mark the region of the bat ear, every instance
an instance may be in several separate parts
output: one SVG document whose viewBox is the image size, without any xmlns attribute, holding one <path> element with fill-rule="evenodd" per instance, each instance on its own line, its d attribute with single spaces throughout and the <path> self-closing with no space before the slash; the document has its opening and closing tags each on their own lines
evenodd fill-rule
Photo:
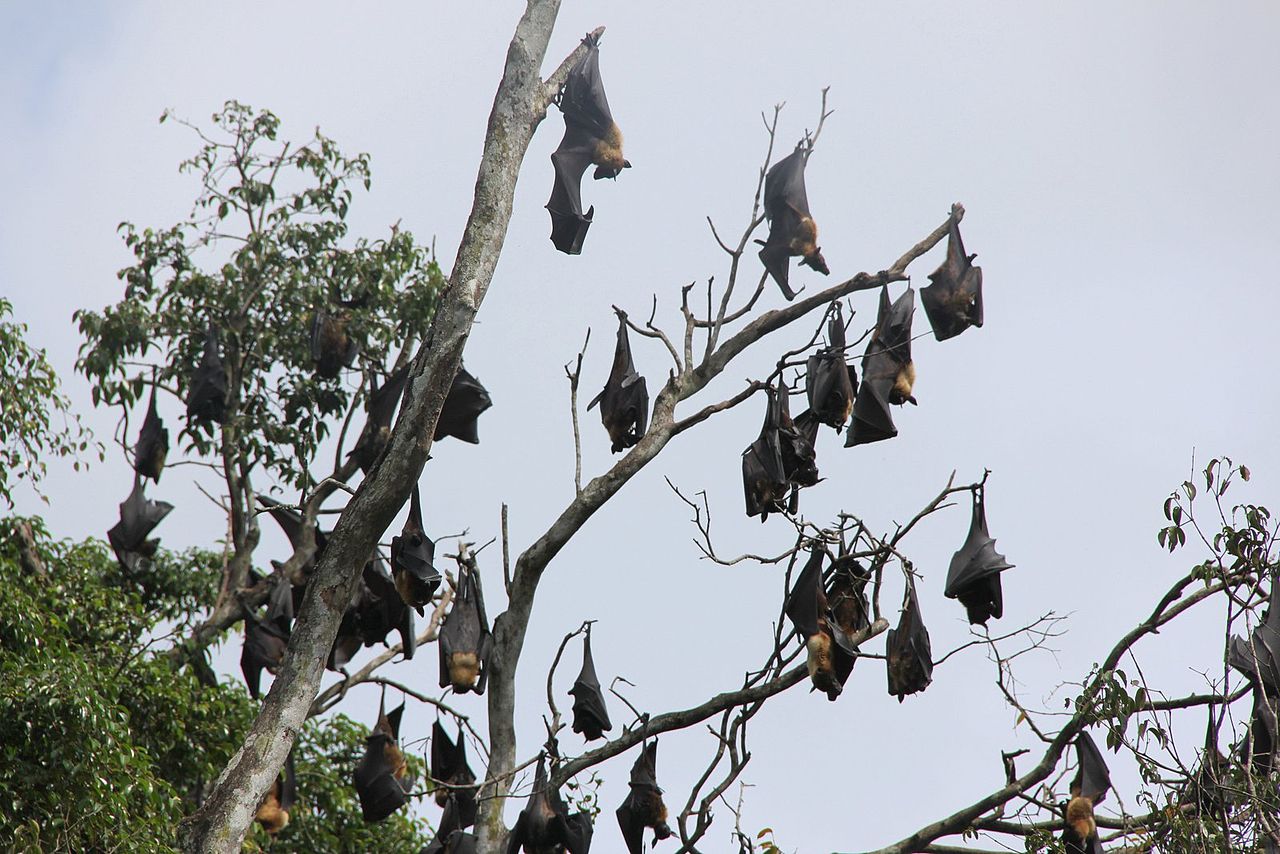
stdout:
<svg viewBox="0 0 1280 854">
<path fill-rule="evenodd" d="M 631 168 L 632 164 L 627 160 L 624 159 L 623 164 L 623 168 Z M 973 256 L 971 257 L 977 257 L 975 256 L 977 255 Z"/>
</svg>

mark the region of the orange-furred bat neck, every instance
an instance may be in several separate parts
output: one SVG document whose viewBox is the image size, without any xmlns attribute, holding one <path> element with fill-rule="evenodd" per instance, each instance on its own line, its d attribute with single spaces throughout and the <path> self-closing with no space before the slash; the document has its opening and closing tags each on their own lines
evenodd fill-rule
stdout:
<svg viewBox="0 0 1280 854">
<path fill-rule="evenodd" d="M 383 746 L 384 757 L 392 769 L 392 775 L 398 780 L 402 779 L 407 772 L 407 764 L 402 752 L 392 739 L 388 739 Z"/>
<path fill-rule="evenodd" d="M 277 786 L 274 787 L 267 793 L 255 814 L 255 820 L 260 823 L 269 835 L 274 836 L 289 823 L 289 813 L 281 808 L 277 793 Z"/>
<path fill-rule="evenodd" d="M 817 240 L 817 225 L 810 215 L 802 215 L 797 223 L 794 234 L 790 241 L 790 250 L 793 255 L 803 256 L 807 258 L 818 253 Z"/>
<path fill-rule="evenodd" d="M 1066 821 L 1071 830 L 1078 835 L 1081 840 L 1088 840 L 1097 832 L 1092 803 L 1087 797 L 1075 797 L 1068 804 L 1066 811 Z"/>
<path fill-rule="evenodd" d="M 623 169 L 629 165 L 623 154 L 623 135 L 615 122 L 606 134 L 597 141 L 592 162 L 600 168 L 613 173 L 609 177 L 615 176 Z"/>
<path fill-rule="evenodd" d="M 909 361 L 901 367 L 896 377 L 891 396 L 891 402 L 901 405 L 907 402 L 916 403 L 912 395 L 916 374 L 913 361 Z"/>
<path fill-rule="evenodd" d="M 448 660 L 448 670 L 450 682 L 455 691 L 462 692 L 474 688 L 478 681 L 480 665 L 478 657 L 475 652 L 454 652 Z"/>
</svg>

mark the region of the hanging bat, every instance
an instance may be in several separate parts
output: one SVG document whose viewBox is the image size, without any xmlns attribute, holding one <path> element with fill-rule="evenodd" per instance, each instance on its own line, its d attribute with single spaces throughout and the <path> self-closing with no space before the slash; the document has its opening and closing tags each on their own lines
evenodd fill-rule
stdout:
<svg viewBox="0 0 1280 854">
<path fill-rule="evenodd" d="M 854 366 L 845 362 L 846 339 L 840 301 L 835 301 L 828 325 L 828 346 L 821 349 L 807 360 L 806 371 L 806 391 L 809 407 L 808 412 L 817 423 L 825 424 L 840 432 L 853 410 L 857 378 Z M 802 413 L 797 419 L 797 425 L 806 414 Z"/>
<path fill-rule="evenodd" d="M 439 631 L 440 687 L 451 686 L 456 693 L 484 693 L 488 675 L 486 663 L 492 641 L 485 611 L 479 575 L 473 559 L 459 560 L 458 583 L 452 607 L 444 619 Z"/>
<path fill-rule="evenodd" d="M 413 610 L 403 601 L 394 581 L 381 558 L 376 556 L 364 566 L 362 578 L 366 592 L 359 605 L 360 631 L 365 646 L 372 646 L 376 641 L 386 645 L 386 635 L 394 630 L 400 634 L 403 654 L 406 660 L 413 658 L 416 647 Z"/>
<path fill-rule="evenodd" d="M 971 624 L 986 624 L 990 618 L 1001 618 L 1003 607 L 1000 573 L 1014 566 L 995 550 L 995 541 L 988 533 L 985 512 L 985 488 L 979 487 L 973 491 L 973 509 L 969 533 L 961 549 L 954 554 L 949 567 L 944 593 L 948 598 L 959 599 L 964 606 Z"/>
<path fill-rule="evenodd" d="M 789 412 L 790 390 L 783 377 L 779 376 L 775 401 L 776 411 L 775 419 L 778 429 L 783 468 L 787 481 L 792 485 L 790 505 L 790 512 L 797 513 L 799 489 L 817 484 L 820 479 L 816 463 L 816 454 L 812 439 L 804 432 L 798 429 Z"/>
<path fill-rule="evenodd" d="M 836 642 L 828 601 L 824 588 L 822 567 L 825 555 L 822 545 L 816 542 L 812 545 L 809 559 L 794 583 L 783 609 L 806 646 L 808 672 L 814 689 L 825 692 L 829 701 L 833 701 L 841 694 L 844 683 L 852 669 L 854 658 L 845 648 Z"/>
<path fill-rule="evenodd" d="M 271 576 L 271 581 L 267 604 L 266 619 L 288 636 L 296 613 L 301 604 L 304 586 L 294 586 L 280 571 Z M 250 577 L 257 584 L 256 573 L 251 570 Z"/>
<path fill-rule="evenodd" d="M 763 247 L 758 254 L 767 271 L 775 280 L 787 301 L 793 300 L 796 294 L 789 286 L 789 266 L 791 257 L 802 257 L 801 263 L 824 275 L 829 275 L 829 270 L 817 244 L 817 227 L 810 213 L 803 173 L 811 150 L 803 139 L 793 152 L 770 168 L 765 178 L 764 193 L 764 210 L 771 226 L 767 241 L 755 241 Z"/>
<path fill-rule="evenodd" d="M 656 783 L 656 755 L 657 741 L 644 745 L 630 772 L 630 793 L 615 813 L 629 854 L 643 854 L 643 832 L 645 828 L 653 828 L 655 844 L 672 836 L 672 830 L 667 823 L 668 810 L 662 799 L 662 791 Z"/>
<path fill-rule="evenodd" d="M 863 377 L 852 409 L 853 423 L 846 436 L 845 447 L 893 438 L 898 433 L 888 406 L 917 402 L 912 393 L 915 380 L 915 370 L 910 351 L 912 317 L 914 309 L 914 292 L 910 287 L 891 304 L 886 287 L 881 290 L 878 318 L 862 362 Z"/>
<path fill-rule="evenodd" d="M 1271 698 L 1280 696 L 1280 583 L 1273 580 L 1266 616 L 1262 622 L 1256 627 L 1248 640 L 1238 636 L 1232 637 L 1229 649 L 1229 664 L 1248 678 L 1255 687 Z"/>
<path fill-rule="evenodd" d="M 415 608 L 420 616 L 424 616 L 424 607 L 429 604 L 442 579 L 440 574 L 433 565 L 435 544 L 423 531 L 419 487 L 415 484 L 412 491 L 410 511 L 401 535 L 391 539 L 391 565 L 396 589 L 404 603 Z"/>
<path fill-rule="evenodd" d="M 169 435 L 158 413 L 156 403 L 156 386 L 152 384 L 149 407 L 140 431 L 134 450 L 133 469 L 143 477 L 147 477 L 158 483 L 165 463 L 169 446 Z"/>
<path fill-rule="evenodd" d="M 1242 741 L 1241 746 L 1242 761 L 1251 763 L 1257 773 L 1266 776 L 1277 764 L 1277 749 L 1280 745 L 1280 724 L 1277 720 L 1276 700 L 1267 696 L 1255 682 L 1253 689 L 1253 712 L 1247 738 Z"/>
<path fill-rule="evenodd" d="M 644 436 L 647 425 L 649 401 L 645 378 L 637 373 L 632 357 L 624 315 L 620 314 L 617 341 L 612 367 L 605 387 L 588 405 L 588 411 L 600 403 L 601 418 L 611 440 L 613 453 L 617 453 L 636 444 Z"/>
<path fill-rule="evenodd" d="M 516 854 L 523 849 L 526 854 L 559 854 L 566 851 L 570 854 L 588 854 L 592 833 L 589 813 L 581 812 L 571 816 L 558 791 L 550 789 L 546 771 L 545 754 L 540 756 L 532 792 L 524 809 L 519 815 L 508 839 L 505 854 Z"/>
<path fill-rule="evenodd" d="M 849 654 L 851 660 L 848 665 L 850 672 L 856 657 L 857 647 L 854 638 L 871 624 L 871 612 L 864 590 L 872 574 L 864 566 L 845 552 L 842 544 L 842 554 L 832 563 L 831 578 L 827 593 L 829 612 L 829 627 L 839 649 Z M 840 682 L 847 682 L 847 672 Z"/>
<path fill-rule="evenodd" d="M 295 552 L 303 548 L 313 548 L 312 554 L 299 569 L 304 577 L 310 575 L 323 552 L 326 542 L 326 533 L 317 526 L 311 525 L 311 537 L 307 536 L 307 527 L 302 516 L 297 511 L 263 495 L 256 495 L 257 501 L 276 522 L 289 541 L 290 545 Z"/>
<path fill-rule="evenodd" d="M 366 406 L 368 414 L 364 428 L 348 455 L 366 475 L 383 451 L 389 440 L 393 416 L 404 390 L 410 366 L 405 365 L 388 376 L 384 384 L 379 386 L 376 376 L 370 377 L 370 390 Z"/>
<path fill-rule="evenodd" d="M 957 336 L 971 326 L 979 327 L 983 326 L 982 269 L 971 264 L 976 254 L 966 255 L 957 220 L 953 215 L 950 225 L 946 259 L 934 273 L 929 274 L 931 284 L 921 289 L 921 301 L 937 340 L 942 341 Z"/>
<path fill-rule="evenodd" d="M 479 415 L 492 406 L 492 401 L 487 391 L 475 377 L 460 367 L 443 404 L 434 434 L 434 440 L 438 441 L 450 435 L 470 444 L 479 444 L 477 420 Z"/>
<path fill-rule="evenodd" d="M 600 683 L 597 676 L 591 651 L 590 638 L 590 626 L 588 626 L 584 641 L 583 662 L 580 672 L 569 693 L 574 697 L 572 730 L 581 733 L 587 741 L 601 738 L 603 733 L 611 730 L 612 726 L 608 714 Z"/>
<path fill-rule="evenodd" d="M 450 738 L 438 720 L 433 724 L 430 755 L 430 775 L 437 786 L 433 795 L 438 806 L 447 807 L 453 801 L 460 828 L 474 824 L 477 808 L 476 797 L 477 787 L 473 787 L 476 777 L 467 761 L 465 740 L 460 726 L 456 742 Z"/>
<path fill-rule="evenodd" d="M 1109 772 L 1100 752 L 1088 733 L 1080 732 L 1075 741 L 1078 764 L 1077 772 L 1069 788 L 1071 796 L 1065 811 L 1065 823 L 1062 838 L 1066 851 L 1070 854 L 1101 854 L 1102 850 L 1094 815 L 1094 806 L 1103 801 L 1110 786 Z"/>
<path fill-rule="evenodd" d="M 133 489 L 127 499 L 119 505 L 120 519 L 107 533 L 108 540 L 123 568 L 131 572 L 136 571 L 143 560 L 148 560 L 154 556 L 159 544 L 159 539 L 146 539 L 154 529 L 173 509 L 173 505 L 163 501 L 153 501 L 146 498 L 142 478 L 135 473 Z"/>
<path fill-rule="evenodd" d="M 189 425 L 207 427 L 210 422 L 221 424 L 225 420 L 226 410 L 227 380 L 226 371 L 220 351 L 216 329 L 211 324 L 206 331 L 201 362 L 192 372 L 188 380 L 187 415 Z"/>
<path fill-rule="evenodd" d="M 914 582 L 908 581 L 906 600 L 897 628 L 888 630 L 886 647 L 888 691 L 902 702 L 906 695 L 924 691 L 930 683 L 933 666 L 929 637 L 921 617 Z"/>
<path fill-rule="evenodd" d="M 288 635 L 272 622 L 263 622 L 246 610 L 244 620 L 244 639 L 240 661 L 242 672 L 251 697 L 256 700 L 261 698 L 260 683 L 261 672 L 265 669 L 274 676 L 277 671 L 288 645 Z"/>
<path fill-rule="evenodd" d="M 325 307 L 320 307 L 314 312 L 311 329 L 311 354 L 318 376 L 327 379 L 336 379 L 344 368 L 351 368 L 358 351 L 358 343 L 348 332 L 350 314 L 344 310 L 332 311 Z"/>
<path fill-rule="evenodd" d="M 595 165 L 594 179 L 613 178 L 632 165 L 624 158 L 622 134 L 612 117 L 600 75 L 598 38 L 589 34 L 583 41 L 587 46 L 586 54 L 570 69 L 557 103 L 565 118 L 565 133 L 557 149 L 551 156 L 554 172 L 553 190 L 546 206 L 551 215 L 552 229 L 551 240 L 559 251 L 573 255 L 580 254 L 588 230 L 593 220 L 594 207 L 582 213 L 581 182 L 588 165 Z"/>
<path fill-rule="evenodd" d="M 360 631 L 360 624 L 358 612 L 354 607 L 350 607 L 345 611 L 341 620 L 330 652 L 326 662 L 326 668 L 332 671 L 345 673 L 346 666 L 363 645 L 363 638 Z M 357 600 L 361 594 L 359 589 L 356 595 Z"/>
<path fill-rule="evenodd" d="M 473 834 L 460 830 L 455 829 L 446 833 L 442 830 L 438 830 L 435 838 L 422 850 L 421 854 L 474 854 L 478 851 L 476 838 Z"/>
<path fill-rule="evenodd" d="M 255 819 L 273 839 L 289 822 L 289 813 L 297 799 L 294 751 L 290 750 L 281 773 L 265 795 L 256 812 Z"/>
<path fill-rule="evenodd" d="M 775 401 L 777 390 L 769 387 L 766 391 L 768 398 L 765 418 L 760 435 L 742 454 L 742 465 L 746 510 L 748 517 L 760 516 L 763 523 L 771 512 L 785 512 L 787 499 L 791 487 L 783 461 L 782 444 L 777 422 L 778 410 Z"/>
<path fill-rule="evenodd" d="M 366 752 L 354 771 L 354 783 L 359 799 L 364 820 L 371 823 L 383 820 L 405 804 L 414 781 L 408 776 L 407 763 L 398 744 L 399 726 L 404 707 L 403 703 L 389 714 L 385 712 L 385 705 L 381 703 L 377 723 L 366 739 Z"/>
</svg>

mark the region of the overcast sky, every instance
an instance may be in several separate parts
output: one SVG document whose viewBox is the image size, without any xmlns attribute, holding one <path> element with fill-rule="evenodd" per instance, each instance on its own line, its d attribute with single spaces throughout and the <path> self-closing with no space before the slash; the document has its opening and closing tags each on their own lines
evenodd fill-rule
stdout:
<svg viewBox="0 0 1280 854">
<path fill-rule="evenodd" d="M 616 303 L 639 315 L 658 294 L 659 321 L 675 329 L 680 285 L 727 272 L 703 218 L 732 233 L 744 225 L 766 141 L 759 114 L 784 100 L 778 142 L 784 152 L 816 121 L 821 87 L 835 110 L 808 168 L 808 192 L 832 278 L 801 268 L 792 281 L 811 289 L 888 265 L 963 202 L 965 243 L 984 269 L 986 326 L 950 341 L 915 343 L 918 406 L 899 413 L 897 440 L 847 450 L 826 430 L 817 449 L 824 482 L 802 496 L 803 514 L 821 525 L 845 508 L 883 532 L 908 519 L 956 472 L 966 482 L 991 469 L 987 519 L 1015 569 L 1005 575 L 1006 615 L 992 630 L 1013 628 L 1050 610 L 1072 615 L 1056 653 L 1025 659 L 1022 686 L 1029 701 L 1061 708 L 1060 682 L 1081 679 L 1196 555 L 1164 556 L 1155 543 L 1163 498 L 1198 464 L 1224 453 L 1254 469 L 1250 500 L 1268 504 L 1278 486 L 1275 244 L 1280 225 L 1280 112 L 1275 107 L 1280 16 L 1273 4 L 1111 3 L 803 4 L 803 14 L 765 3 L 567 3 L 549 49 L 548 72 L 588 29 L 605 24 L 601 72 L 634 169 L 584 189 L 597 217 L 580 258 L 553 250 L 545 205 L 562 121 L 554 109 L 530 146 L 502 259 L 466 351 L 466 364 L 493 393 L 478 446 L 441 442 L 422 479 L 430 533 L 469 530 L 478 542 L 497 534 L 500 502 L 510 504 L 513 552 L 537 537 L 572 496 L 572 440 L 563 367 L 593 328 L 582 381 L 588 399 L 608 375 Z M 450 264 L 466 218 L 487 116 L 520 4 L 8 4 L 0 9 L 0 287 L 105 441 L 118 414 L 88 411 L 88 388 L 72 371 L 79 340 L 70 312 L 120 299 L 115 272 L 129 261 L 116 224 L 167 225 L 188 211 L 196 186 L 175 167 L 198 146 L 189 130 L 156 121 L 165 108 L 200 124 L 229 97 L 278 113 L 284 138 L 306 137 L 316 125 L 347 149 L 371 154 L 374 185 L 352 205 L 353 233 L 379 238 L 398 219 Z M 686 512 L 662 480 L 709 495 L 722 551 L 777 553 L 793 536 L 781 519 L 762 525 L 743 517 L 739 453 L 757 434 L 764 401 L 754 401 L 675 441 L 560 554 L 544 579 L 521 667 L 520 757 L 538 749 L 545 673 L 559 638 L 590 617 L 601 678 L 625 675 L 635 704 L 658 713 L 734 687 L 766 655 L 781 588 L 778 568 L 699 562 Z M 998 695 L 984 653 L 972 649 L 939 667 L 930 690 L 901 704 L 886 694 L 882 663 L 862 661 L 838 703 L 799 688 L 770 703 L 752 724 L 744 830 L 773 826 L 784 849 L 817 852 L 882 846 L 1003 783 L 999 751 L 1036 745 Z M 129 467 L 119 451 L 85 475 L 52 466 L 47 509 L 26 493 L 18 512 L 43 513 L 59 536 L 103 535 L 129 489 Z M 924 577 L 920 602 L 938 654 L 969 639 L 962 607 L 941 597 L 947 562 L 968 529 L 964 504 L 929 519 L 906 547 Z M 1198 672 L 1221 667 L 1217 621 L 1209 616 L 1147 648 L 1146 675 L 1177 688 L 1203 688 Z M 150 491 L 178 506 L 158 531 L 167 546 L 212 545 L 225 526 L 183 474 Z M 658 777 L 677 812 L 714 743 L 700 731 L 662 738 Z M 812 333 L 817 317 L 755 348 L 704 393 L 706 402 L 731 394 Z M 624 795 L 630 753 L 606 765 L 599 849 L 615 850 L 612 810 Z M 604 471 L 612 456 L 594 412 L 584 422 L 584 476 Z M 633 340 L 637 363 L 656 393 L 669 362 L 661 345 Z M 435 654 L 427 651 L 391 674 L 434 692 Z M 496 549 L 481 558 L 493 614 L 503 605 Z M 705 850 L 726 850 L 732 817 L 722 808 Z M 434 713 L 413 707 L 404 726 L 410 737 L 424 736 Z M 377 693 L 364 687 L 344 709 L 368 719 Z M 1115 758 L 1125 804 L 1137 805 L 1135 777 Z M 909 269 L 918 287 L 940 261 L 942 247 Z M 859 330 L 874 318 L 874 293 L 857 297 Z M 260 557 L 281 557 L 285 541 L 270 530 Z M 572 646 L 559 680 L 567 691 L 580 655 Z M 161 408 L 174 430 L 182 404 L 169 399 Z M 484 700 L 465 697 L 457 705 L 481 715 Z M 223 660 L 234 671 L 238 642 Z M 771 287 L 761 305 L 782 303 Z"/>
</svg>

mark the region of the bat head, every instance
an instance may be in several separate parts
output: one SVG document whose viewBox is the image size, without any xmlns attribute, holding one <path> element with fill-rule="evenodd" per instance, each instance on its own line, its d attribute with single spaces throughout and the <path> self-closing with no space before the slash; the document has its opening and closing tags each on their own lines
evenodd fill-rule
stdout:
<svg viewBox="0 0 1280 854">
<path fill-rule="evenodd" d="M 800 263 L 813 269 L 823 275 L 829 275 L 830 271 L 821 252 L 820 247 L 816 247 L 813 252 L 805 256 Z"/>
<path fill-rule="evenodd" d="M 593 179 L 598 180 L 606 178 L 611 179 L 616 179 L 623 169 L 630 168 L 632 164 L 627 160 L 623 159 L 621 168 L 603 165 L 597 166 L 593 173 Z"/>
</svg>

